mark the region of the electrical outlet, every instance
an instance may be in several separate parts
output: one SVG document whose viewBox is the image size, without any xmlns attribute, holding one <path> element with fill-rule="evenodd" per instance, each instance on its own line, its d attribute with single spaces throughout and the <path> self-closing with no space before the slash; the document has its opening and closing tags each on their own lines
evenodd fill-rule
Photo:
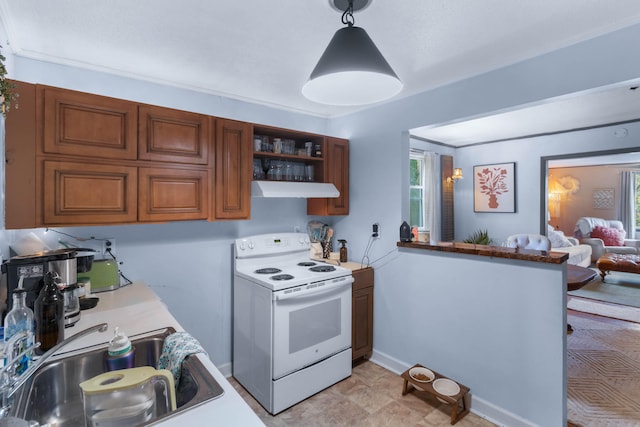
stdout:
<svg viewBox="0 0 640 427">
<path fill-rule="evenodd" d="M 372 237 L 376 239 L 380 238 L 380 227 L 379 223 L 374 223 L 372 226 Z"/>
<path fill-rule="evenodd" d="M 102 241 L 102 254 L 104 259 L 112 259 L 117 256 L 116 255 L 116 242 L 114 238 L 107 238 Z"/>
</svg>

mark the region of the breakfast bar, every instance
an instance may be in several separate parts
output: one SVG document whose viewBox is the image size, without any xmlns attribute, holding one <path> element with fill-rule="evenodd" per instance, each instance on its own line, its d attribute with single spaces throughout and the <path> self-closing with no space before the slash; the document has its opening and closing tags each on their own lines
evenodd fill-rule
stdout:
<svg viewBox="0 0 640 427">
<path fill-rule="evenodd" d="M 500 419 L 500 425 L 521 425 L 523 418 L 531 425 L 566 425 L 567 398 L 566 369 L 567 312 L 566 303 L 568 254 L 551 251 L 528 250 L 457 242 L 444 242 L 433 245 L 421 242 L 397 242 L 399 255 L 394 261 L 394 274 L 386 276 L 384 269 L 378 269 L 381 283 L 389 279 L 388 285 L 378 287 L 377 301 L 385 301 L 375 309 L 384 310 L 386 306 L 403 306 L 402 316 L 392 325 L 375 324 L 377 329 L 402 330 L 396 339 L 378 340 L 373 358 L 384 356 L 385 363 L 392 364 L 396 360 L 403 361 L 395 368 L 399 374 L 418 364 L 440 373 L 469 388 L 469 411 L 493 419 Z M 524 404 L 528 401 L 537 401 L 535 407 Z"/>
</svg>

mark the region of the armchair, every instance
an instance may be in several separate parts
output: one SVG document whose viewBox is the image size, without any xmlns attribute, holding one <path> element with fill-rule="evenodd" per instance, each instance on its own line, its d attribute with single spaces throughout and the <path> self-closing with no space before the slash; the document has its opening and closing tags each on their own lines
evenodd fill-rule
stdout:
<svg viewBox="0 0 640 427">
<path fill-rule="evenodd" d="M 550 251 L 551 247 L 550 240 L 546 236 L 537 234 L 516 234 L 508 237 L 506 242 L 506 246 L 512 248 L 528 249 L 544 251 Z"/>
<path fill-rule="evenodd" d="M 550 225 L 548 231 L 548 236 L 536 234 L 519 234 L 508 236 L 505 246 L 510 247 L 517 247 L 523 249 L 530 249 L 568 253 L 569 257 L 566 263 L 588 268 L 591 263 L 591 258 L 592 250 L 590 246 L 583 244 L 579 244 L 578 240 L 572 237 L 565 237 L 563 233 L 559 231 L 555 231 Z"/>
<path fill-rule="evenodd" d="M 592 249 L 591 261 L 596 261 L 606 253 L 625 254 L 640 254 L 640 240 L 636 239 L 626 239 L 626 232 L 621 221 L 615 220 L 606 220 L 601 218 L 589 217 L 580 217 L 577 222 L 574 231 L 574 237 L 578 238 L 581 243 L 590 245 Z"/>
</svg>

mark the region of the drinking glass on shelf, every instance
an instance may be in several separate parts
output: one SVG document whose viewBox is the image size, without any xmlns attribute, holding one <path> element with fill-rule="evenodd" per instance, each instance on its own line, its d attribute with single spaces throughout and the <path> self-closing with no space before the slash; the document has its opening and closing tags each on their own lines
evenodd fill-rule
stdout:
<svg viewBox="0 0 640 427">
<path fill-rule="evenodd" d="M 262 158 L 261 161 L 262 168 L 264 175 L 265 178 L 267 178 L 268 173 L 270 169 L 271 164 L 271 160 L 267 158 Z"/>
<path fill-rule="evenodd" d="M 305 177 L 304 164 L 300 162 L 295 162 L 294 165 L 294 180 L 299 182 L 305 180 Z"/>
<path fill-rule="evenodd" d="M 269 137 L 268 136 L 264 136 L 262 137 L 261 150 L 259 151 L 266 152 L 273 152 L 273 143 L 272 145 L 269 141 Z"/>
<path fill-rule="evenodd" d="M 305 165 L 305 180 L 309 182 L 315 181 L 314 180 L 314 165 Z"/>
<path fill-rule="evenodd" d="M 284 171 L 283 175 L 284 175 L 283 179 L 286 181 L 293 181 L 294 179 L 294 167 L 292 163 L 288 161 L 284 161 Z"/>
<path fill-rule="evenodd" d="M 282 153 L 282 140 L 279 138 L 274 138 L 273 143 L 273 152 L 278 154 Z"/>
<path fill-rule="evenodd" d="M 265 173 L 261 162 L 260 159 L 254 159 L 253 166 L 253 179 L 256 180 L 263 180 L 265 177 Z"/>
</svg>

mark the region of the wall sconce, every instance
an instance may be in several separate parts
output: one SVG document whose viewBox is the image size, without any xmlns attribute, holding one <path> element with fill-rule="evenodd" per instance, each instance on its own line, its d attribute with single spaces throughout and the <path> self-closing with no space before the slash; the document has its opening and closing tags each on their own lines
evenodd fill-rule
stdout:
<svg viewBox="0 0 640 427">
<path fill-rule="evenodd" d="M 452 176 L 447 178 L 447 183 L 451 183 L 451 182 L 455 183 L 458 179 L 463 179 L 463 173 L 461 168 L 455 168 Z"/>
</svg>

